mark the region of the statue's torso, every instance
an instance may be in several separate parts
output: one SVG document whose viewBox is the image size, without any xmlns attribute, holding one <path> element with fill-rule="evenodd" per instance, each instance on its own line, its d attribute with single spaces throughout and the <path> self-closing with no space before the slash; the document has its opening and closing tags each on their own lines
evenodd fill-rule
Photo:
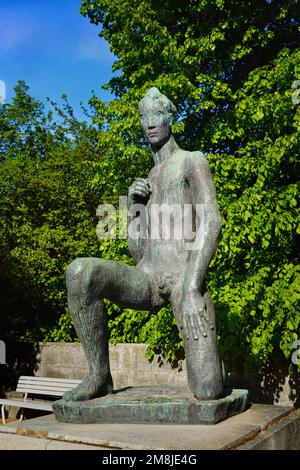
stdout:
<svg viewBox="0 0 300 470">
<path fill-rule="evenodd" d="M 146 207 L 148 218 L 148 231 L 149 237 L 143 241 L 143 255 L 138 265 L 142 270 L 157 277 L 166 276 L 175 279 L 184 271 L 190 257 L 190 252 L 187 248 L 187 242 L 190 243 L 191 239 L 186 239 L 183 224 L 184 205 L 192 209 L 192 194 L 186 176 L 191 153 L 178 149 L 174 154 L 160 164 L 155 165 L 150 172 L 148 178 L 151 190 L 151 196 L 147 203 Z M 161 214 L 159 223 L 157 218 L 158 208 Z M 193 220 L 196 215 L 192 215 Z"/>
</svg>

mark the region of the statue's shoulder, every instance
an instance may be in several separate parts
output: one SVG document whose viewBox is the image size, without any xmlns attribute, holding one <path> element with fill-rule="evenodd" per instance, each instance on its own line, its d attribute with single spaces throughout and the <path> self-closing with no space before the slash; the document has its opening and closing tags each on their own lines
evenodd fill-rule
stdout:
<svg viewBox="0 0 300 470">
<path fill-rule="evenodd" d="M 208 164 L 206 156 L 200 151 L 192 151 L 182 150 L 181 148 L 181 158 L 185 159 L 186 164 L 197 165 L 206 165 Z"/>
</svg>

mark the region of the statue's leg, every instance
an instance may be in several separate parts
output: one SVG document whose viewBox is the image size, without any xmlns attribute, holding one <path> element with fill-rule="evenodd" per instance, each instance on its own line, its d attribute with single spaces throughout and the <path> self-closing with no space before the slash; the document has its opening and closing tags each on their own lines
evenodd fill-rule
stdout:
<svg viewBox="0 0 300 470">
<path fill-rule="evenodd" d="M 110 372 L 108 346 L 108 320 L 103 298 L 109 299 L 120 306 L 145 309 L 150 307 L 150 295 L 147 275 L 136 268 L 121 263 L 95 258 L 79 258 L 70 264 L 68 268 L 66 278 L 68 293 L 68 305 L 74 323 L 75 329 L 83 347 L 89 367 L 89 374 L 78 387 L 66 393 L 63 398 L 67 400 L 73 400 L 77 401 L 86 400 L 105 395 L 112 392 L 113 386 Z"/>
<path fill-rule="evenodd" d="M 205 318 L 203 321 L 206 328 L 207 336 L 199 335 L 198 339 L 183 337 L 187 370 L 187 375 L 189 387 L 196 398 L 200 400 L 211 400 L 219 398 L 223 395 L 224 390 L 222 369 L 218 351 L 216 329 L 215 313 L 213 303 L 207 291 L 203 296 L 206 307 Z M 182 286 L 176 286 L 172 292 L 171 299 L 172 306 L 176 321 L 178 325 L 182 324 L 181 319 L 181 300 Z"/>
</svg>

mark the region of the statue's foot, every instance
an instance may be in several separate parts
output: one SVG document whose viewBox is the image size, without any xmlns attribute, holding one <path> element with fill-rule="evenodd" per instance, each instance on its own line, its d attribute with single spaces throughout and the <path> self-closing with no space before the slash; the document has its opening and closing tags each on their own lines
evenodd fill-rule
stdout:
<svg viewBox="0 0 300 470">
<path fill-rule="evenodd" d="M 104 378 L 99 375 L 90 375 L 83 380 L 77 387 L 67 392 L 63 396 L 63 400 L 68 401 L 84 401 L 103 396 L 112 393 L 113 389 L 113 385 L 110 373 L 109 376 Z"/>
</svg>

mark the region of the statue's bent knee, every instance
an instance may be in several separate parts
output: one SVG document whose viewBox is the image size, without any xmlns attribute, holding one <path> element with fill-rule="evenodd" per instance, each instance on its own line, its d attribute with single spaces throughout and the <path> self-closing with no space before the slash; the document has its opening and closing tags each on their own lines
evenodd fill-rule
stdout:
<svg viewBox="0 0 300 470">
<path fill-rule="evenodd" d="M 92 258 L 76 258 L 68 267 L 66 273 L 66 282 L 68 290 L 70 294 L 75 293 L 79 291 L 86 293 L 90 292 L 90 293 L 94 292 L 96 272 L 99 271 L 100 265 L 96 266 L 95 260 Z M 97 286 L 100 287 L 100 285 Z"/>
</svg>

